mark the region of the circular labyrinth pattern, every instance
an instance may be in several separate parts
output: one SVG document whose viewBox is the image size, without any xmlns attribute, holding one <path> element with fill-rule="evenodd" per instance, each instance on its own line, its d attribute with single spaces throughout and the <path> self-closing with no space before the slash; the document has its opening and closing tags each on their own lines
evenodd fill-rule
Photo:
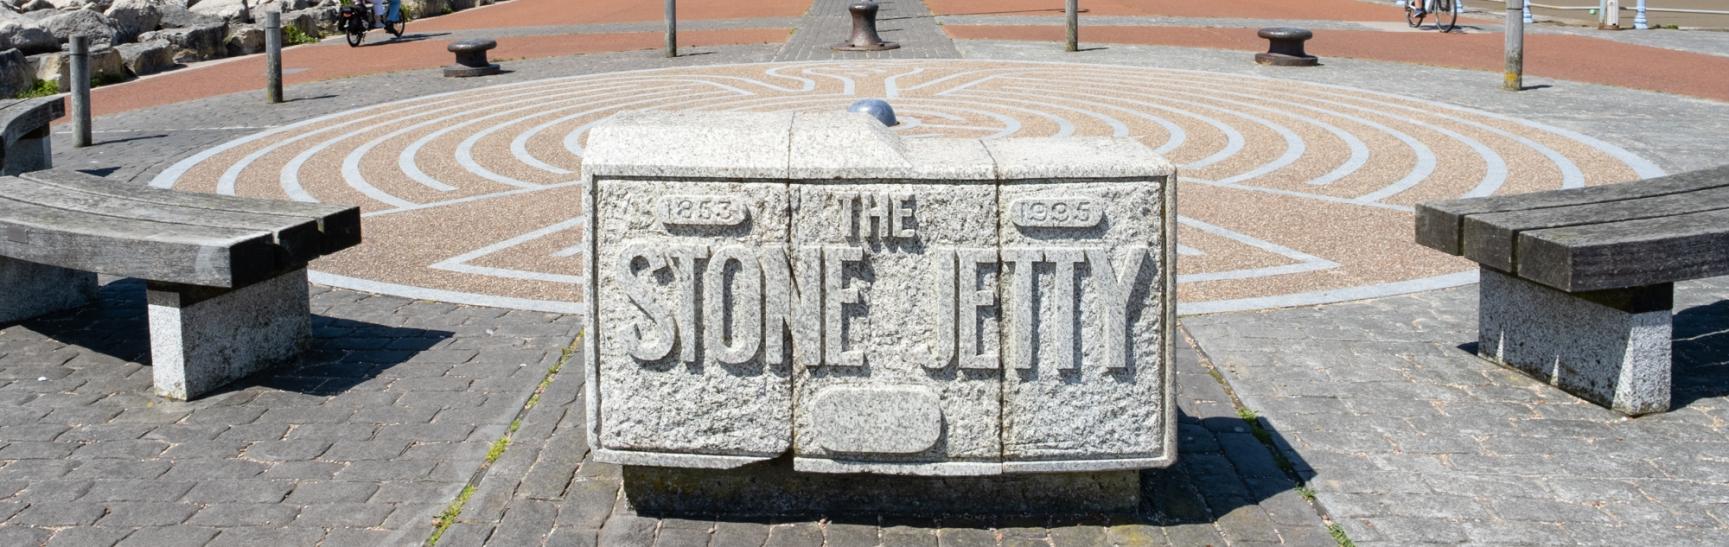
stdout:
<svg viewBox="0 0 1729 547">
<path fill-rule="evenodd" d="M 902 123 L 894 129 L 906 137 L 1122 136 L 1136 138 L 1180 165 L 1179 291 L 1185 314 L 1345 300 L 1468 283 L 1476 278 L 1472 265 L 1412 244 L 1412 205 L 1423 201 L 1612 183 L 1661 174 L 1658 167 L 1622 149 L 1568 130 L 1492 113 L 1364 90 L 1241 75 L 1094 65 L 969 61 L 875 61 L 740 65 L 625 72 L 540 80 L 416 98 L 315 118 L 236 140 L 186 158 L 161 173 L 152 184 L 186 190 L 360 205 L 366 213 L 366 244 L 316 263 L 315 282 L 419 298 L 559 312 L 579 311 L 585 264 L 579 168 L 587 131 L 616 112 L 643 109 L 754 111 L 842 110 L 859 98 L 882 97 L 893 103 Z"/>
</svg>

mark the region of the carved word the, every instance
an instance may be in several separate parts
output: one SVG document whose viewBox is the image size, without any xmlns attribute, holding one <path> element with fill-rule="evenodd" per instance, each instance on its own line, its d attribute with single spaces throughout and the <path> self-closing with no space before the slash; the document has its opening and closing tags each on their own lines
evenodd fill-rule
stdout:
<svg viewBox="0 0 1729 547">
<path fill-rule="evenodd" d="M 1025 198 L 1012 201 L 1010 209 L 1012 223 L 1022 227 L 1081 228 L 1097 226 L 1103 218 L 1103 204 L 1097 200 L 1089 198 Z"/>
<path fill-rule="evenodd" d="M 832 199 L 837 199 L 846 212 L 847 218 L 841 220 L 850 227 L 849 237 L 856 240 L 861 238 L 880 239 L 911 239 L 917 236 L 915 215 L 915 196 L 910 193 L 871 193 L 835 192 Z"/>
<path fill-rule="evenodd" d="M 655 211 L 658 220 L 664 225 L 732 226 L 743 222 L 748 216 L 748 209 L 742 200 L 726 196 L 675 195 L 662 197 L 658 201 Z"/>
<path fill-rule="evenodd" d="M 837 246 L 798 247 L 790 250 L 741 246 L 637 245 L 625 244 L 617 253 L 612 275 L 622 293 L 647 317 L 647 325 L 639 324 L 631 355 L 640 361 L 655 363 L 675 353 L 681 362 L 696 363 L 698 343 L 719 363 L 742 364 L 761 356 L 766 364 L 780 364 L 789 336 L 794 360 L 808 366 L 861 366 L 870 361 L 863 344 L 849 343 L 847 334 L 866 295 L 846 274 L 849 264 L 868 262 L 870 255 L 861 247 Z M 999 291 L 1009 304 L 1006 325 L 1012 367 L 1031 368 L 1035 335 L 1060 350 L 1040 360 L 1057 369 L 1077 369 L 1072 350 L 1080 337 L 1099 336 L 1100 364 L 1111 368 L 1126 367 L 1128 314 L 1137 301 L 1131 299 L 1142 276 L 1148 248 L 1134 245 L 1114 252 L 1105 248 L 932 248 L 926 255 L 934 264 L 928 301 L 934 321 L 926 367 L 1001 368 L 997 338 L 981 332 L 978 312 L 999 307 Z M 1074 304 L 1082 290 L 1093 293 L 1092 323 L 1098 332 L 1074 333 L 1080 312 Z M 673 301 L 661 299 L 659 272 L 670 273 Z M 1040 264 L 1050 264 L 1051 283 L 1043 285 L 1035 280 Z M 1033 302 L 1043 302 L 1042 322 L 1032 316 Z M 1089 275 L 1077 284 L 1076 267 L 1084 264 Z M 997 277 L 1005 276 L 1010 283 L 999 290 Z"/>
</svg>

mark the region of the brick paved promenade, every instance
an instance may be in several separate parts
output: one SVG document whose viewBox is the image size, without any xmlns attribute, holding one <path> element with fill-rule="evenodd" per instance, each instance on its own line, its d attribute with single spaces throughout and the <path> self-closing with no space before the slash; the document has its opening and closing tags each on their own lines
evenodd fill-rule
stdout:
<svg viewBox="0 0 1729 547">
<path fill-rule="evenodd" d="M 450 303 L 327 287 L 314 288 L 315 350 L 295 366 L 273 371 L 196 402 L 174 403 L 149 396 L 141 284 L 107 279 L 101 303 L 83 310 L 0 327 L 0 545 L 406 545 L 423 543 L 446 521 L 439 545 L 1334 545 L 1336 531 L 1360 545 L 1489 544 L 1710 545 L 1729 537 L 1729 311 L 1729 279 L 1677 285 L 1675 411 L 1630 420 L 1474 358 L 1475 289 L 1469 286 L 1322 305 L 1287 300 L 1183 318 L 1177 365 L 1181 456 L 1176 467 L 1142 475 L 1144 505 L 1133 515 L 935 515 L 913 519 L 866 514 L 771 519 L 638 515 L 620 500 L 621 469 L 587 459 L 580 370 L 563 368 L 579 335 L 577 315 Z M 1498 40 L 1491 17 L 1462 37 L 1406 32 L 1386 4 L 1328 0 L 1307 8 L 1260 0 L 1088 3 L 1082 43 L 1098 49 L 1065 55 L 1048 35 L 1060 22 L 1047 5 L 1028 1 L 980 11 L 969 2 L 885 2 L 883 36 L 906 46 L 878 57 L 935 72 L 950 63 L 1078 62 L 1128 74 L 1181 74 L 1167 97 L 1199 82 L 1256 82 L 1309 94 L 1276 100 L 1310 106 L 1347 100 L 1316 92 L 1384 94 L 1387 109 L 1438 102 L 1467 109 L 1427 115 L 1481 128 L 1392 121 L 1386 111 L 1334 109 L 1316 117 L 1336 132 L 1243 98 L 1201 107 L 1220 122 L 1170 121 L 1190 136 L 1194 163 L 1228 146 L 1227 126 L 1239 132 L 1242 165 L 1223 163 L 1214 182 L 1279 161 L 1296 141 L 1306 146 L 1285 165 L 1344 165 L 1362 145 L 1362 176 L 1385 183 L 1413 173 L 1420 155 L 1394 133 L 1434 148 L 1437 162 L 1470 160 L 1433 177 L 1467 180 L 1456 196 L 1494 171 L 1482 150 L 1501 155 L 1512 184 L 1563 184 L 1566 157 L 1589 185 L 1635 178 L 1640 165 L 1671 172 L 1720 164 L 1729 111 L 1715 64 L 1729 60 L 1725 37 L 1682 33 L 1597 35 L 1559 28 L 1540 30 L 1530 81 L 1554 86 L 1520 94 L 1501 93 L 1475 42 Z M 620 3 L 617 10 L 565 10 L 549 0 L 516 0 L 414 25 L 427 39 L 352 50 L 337 43 L 291 49 L 289 103 L 265 107 L 256 88 L 257 58 L 228 61 L 98 90 L 97 146 L 78 150 L 56 135 L 56 164 L 145 185 L 193 155 L 256 134 L 320 118 L 443 93 L 494 93 L 495 86 L 649 69 L 724 75 L 731 64 L 834 60 L 827 46 L 846 37 L 836 1 L 705 4 L 685 8 L 688 56 L 665 60 L 656 52 L 659 2 Z M 1182 260 L 1228 271 L 1309 263 L 1275 251 L 1326 255 L 1293 234 L 1313 231 L 1321 242 L 1365 239 L 1410 240 L 1404 220 L 1351 234 L 1342 221 L 1289 222 L 1290 213 L 1211 217 L 1196 218 L 1263 237 L 1283 262 L 1201 242 Z M 1251 28 L 1294 19 L 1317 30 L 1322 69 L 1278 72 L 1248 62 Z M 476 79 L 438 78 L 446 40 L 499 36 L 508 75 Z M 406 250 L 416 234 L 462 253 L 488 244 L 429 234 L 497 224 L 500 213 L 477 210 L 403 223 L 395 233 Z M 342 163 L 363 139 L 308 153 L 309 181 L 341 181 Z M 1671 77 L 1579 66 L 1579 44 Z M 294 150 L 235 183 L 275 189 Z M 1074 102 L 1059 116 L 1077 133 L 1114 130 Z M 453 174 L 462 132 L 423 145 Z M 470 144 L 476 165 L 511 155 L 507 139 Z M 412 122 L 383 119 L 367 129 L 420 140 Z M 396 168 L 400 146 L 387 159 L 355 161 L 362 176 Z M 1413 249 L 1405 252 L 1446 272 L 1472 268 Z M 1020 130 L 1057 132 L 1063 124 L 1026 113 Z M 998 89 L 998 105 L 1056 113 Z M 1405 264 L 1400 251 L 1365 254 L 1364 264 Z M 391 241 L 381 217 L 369 217 L 369 241 Z M 1521 137 L 1556 154 L 1510 151 Z M 1278 166 L 1243 183 L 1279 184 Z M 1424 131 L 1450 126 L 1463 140 Z M 360 266 L 349 277 L 385 280 Z"/>
</svg>

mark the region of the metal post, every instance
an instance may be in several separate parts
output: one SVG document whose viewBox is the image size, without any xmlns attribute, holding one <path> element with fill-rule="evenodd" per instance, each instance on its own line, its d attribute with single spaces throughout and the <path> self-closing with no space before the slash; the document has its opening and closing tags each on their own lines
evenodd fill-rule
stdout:
<svg viewBox="0 0 1729 547">
<path fill-rule="evenodd" d="M 1522 91 L 1523 36 L 1524 20 L 1518 12 L 1522 9 L 1528 9 L 1528 4 L 1522 4 L 1521 0 L 1506 0 L 1507 15 L 1505 29 L 1505 58 L 1504 89 L 1511 91 Z"/>
<path fill-rule="evenodd" d="M 1452 4 L 1454 14 L 1463 14 L 1465 10 L 1464 10 L 1463 6 L 1464 2 L 1461 0 L 1454 0 Z"/>
<path fill-rule="evenodd" d="M 265 15 L 266 75 L 267 79 L 266 86 L 267 102 L 273 104 L 283 102 L 282 70 L 281 58 L 282 54 L 282 33 L 280 11 L 267 11 Z"/>
<path fill-rule="evenodd" d="M 1530 24 L 1534 23 L 1530 9 L 1530 5 L 1529 0 L 1525 0 L 1523 4 L 1521 21 L 1525 24 Z"/>
<path fill-rule="evenodd" d="M 1078 51 L 1078 0 L 1066 0 L 1065 11 L 1067 26 L 1067 34 L 1065 51 L 1074 52 Z"/>
<path fill-rule="evenodd" d="M 1619 12 L 1620 8 L 1619 0 L 1605 0 L 1605 5 L 1602 22 L 1599 28 L 1620 30 L 1620 16 Z"/>
<path fill-rule="evenodd" d="M 665 0 L 666 46 L 666 57 L 672 58 L 677 56 L 676 23 L 676 0 Z"/>
<path fill-rule="evenodd" d="M 1636 13 L 1634 21 L 1634 27 L 1638 30 L 1648 30 L 1649 28 L 1646 16 L 1646 0 L 1637 0 L 1636 9 Z"/>
<path fill-rule="evenodd" d="M 89 41 L 86 35 L 73 35 L 69 39 L 70 55 L 70 73 L 75 147 L 86 147 L 92 145 L 91 110 L 90 104 L 91 96 L 91 80 L 89 68 Z"/>
</svg>

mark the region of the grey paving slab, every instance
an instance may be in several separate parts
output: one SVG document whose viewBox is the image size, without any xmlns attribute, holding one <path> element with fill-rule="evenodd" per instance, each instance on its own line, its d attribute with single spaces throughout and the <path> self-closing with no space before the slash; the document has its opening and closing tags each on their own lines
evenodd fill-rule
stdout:
<svg viewBox="0 0 1729 547">
<path fill-rule="evenodd" d="M 795 33 L 774 56 L 774 61 L 789 61 L 831 59 L 900 59 L 953 58 L 960 57 L 952 42 L 922 1 L 906 0 L 879 3 L 877 27 L 882 40 L 901 44 L 899 49 L 869 52 L 835 52 L 831 46 L 846 41 L 851 32 L 850 0 L 814 0 L 808 12 L 797 22 Z"/>
<path fill-rule="evenodd" d="M 1188 317 L 1183 323 L 1208 357 L 1226 375 L 1238 396 L 1292 443 L 1283 455 L 1302 464 L 1320 505 L 1359 543 L 1613 543 L 1649 531 L 1681 544 L 1729 534 L 1729 525 L 1709 510 L 1729 502 L 1729 475 L 1721 472 L 1720 451 L 1729 445 L 1729 430 L 1722 419 L 1729 404 L 1729 278 L 1718 278 L 1677 284 L 1673 412 L 1631 419 L 1475 357 L 1476 286 L 1367 301 L 1265 312 Z M 1281 329 L 1292 324 L 1310 328 L 1338 327 L 1326 348 L 1292 348 Z M 1312 412 L 1315 400 L 1333 400 L 1328 412 Z M 1295 372 L 1304 370 L 1325 371 L 1324 378 Z"/>
<path fill-rule="evenodd" d="M 436 351 L 469 337 L 502 338 L 436 328 L 411 312 L 413 301 L 313 287 L 313 324 L 321 332 L 302 361 L 257 375 L 195 402 L 175 402 L 155 397 L 150 390 L 142 283 L 123 279 L 105 285 L 97 305 L 0 327 L 0 391 L 14 411 L 1 434 L 0 476 L 6 476 L 2 532 L 8 545 L 36 544 L 35 536 L 61 544 L 198 545 L 214 537 L 221 544 L 365 544 L 419 542 L 431 531 L 431 516 L 464 485 L 486 450 L 485 443 L 450 444 L 437 451 L 412 451 L 416 446 L 444 439 L 462 440 L 478 429 L 502 430 L 580 327 L 569 317 L 541 314 L 501 315 L 472 307 L 449 307 L 445 322 L 462 324 L 472 319 L 494 325 L 537 322 L 536 335 L 502 337 L 513 363 L 496 382 L 455 392 L 438 390 L 418 379 L 463 377 L 468 368 L 487 366 L 480 356 L 457 362 Z M 333 365 L 352 355 L 350 335 L 413 342 L 393 359 L 374 359 L 368 364 Z M 368 433 L 355 442 L 291 436 L 296 427 L 341 426 Z M 431 410 L 423 415 L 359 413 L 357 407 L 394 407 L 413 400 Z M 494 412 L 463 414 L 459 423 L 438 419 L 442 410 L 485 407 Z M 74 358 L 42 360 L 42 354 L 69 353 Z M 433 470 L 451 464 L 461 472 L 441 475 Z"/>
</svg>

